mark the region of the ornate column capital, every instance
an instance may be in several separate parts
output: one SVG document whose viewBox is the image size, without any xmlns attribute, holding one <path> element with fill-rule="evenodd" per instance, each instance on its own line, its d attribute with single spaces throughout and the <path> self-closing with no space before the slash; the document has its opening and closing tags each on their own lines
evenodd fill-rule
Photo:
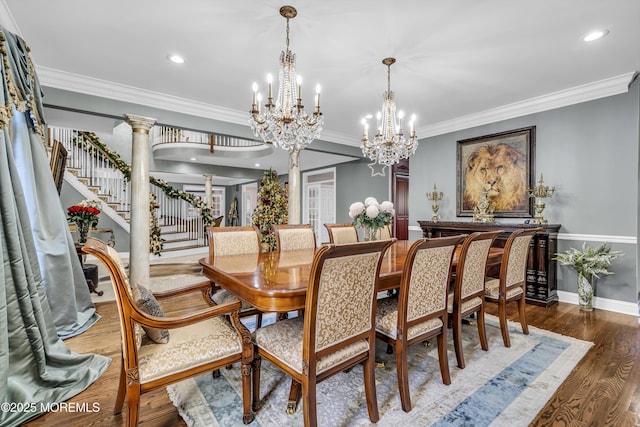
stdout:
<svg viewBox="0 0 640 427">
<path fill-rule="evenodd" d="M 138 133 L 149 134 L 150 130 L 153 126 L 156 123 L 157 119 L 148 117 L 140 116 L 132 114 L 125 114 L 126 122 L 132 126 L 134 133 Z"/>
</svg>

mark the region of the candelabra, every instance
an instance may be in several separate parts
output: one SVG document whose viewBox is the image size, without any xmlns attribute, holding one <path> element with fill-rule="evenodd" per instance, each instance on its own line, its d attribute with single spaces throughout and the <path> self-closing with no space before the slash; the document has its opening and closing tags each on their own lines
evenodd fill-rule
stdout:
<svg viewBox="0 0 640 427">
<path fill-rule="evenodd" d="M 432 202 L 433 215 L 431 221 L 436 222 L 440 220 L 440 217 L 438 213 L 439 209 L 439 203 L 443 198 L 443 192 L 437 190 L 435 182 L 434 187 L 432 192 L 426 193 L 427 199 Z"/>
<path fill-rule="evenodd" d="M 546 206 L 543 199 L 551 199 L 555 191 L 555 187 L 545 186 L 543 180 L 543 176 L 541 172 L 540 179 L 538 185 L 533 188 L 528 189 L 528 196 L 535 199 L 534 207 L 535 211 L 535 215 L 533 221 L 534 224 L 545 224 L 549 222 L 543 217 L 542 213 Z"/>
</svg>

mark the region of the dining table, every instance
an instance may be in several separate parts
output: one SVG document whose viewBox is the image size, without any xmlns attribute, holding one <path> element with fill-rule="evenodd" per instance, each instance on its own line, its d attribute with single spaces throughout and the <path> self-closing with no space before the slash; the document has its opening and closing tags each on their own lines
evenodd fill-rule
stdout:
<svg viewBox="0 0 640 427">
<path fill-rule="evenodd" d="M 217 256 L 213 259 L 207 256 L 199 261 L 203 269 L 203 274 L 218 285 L 259 310 L 265 312 L 275 312 L 284 313 L 304 309 L 312 262 L 317 248 L 269 252 L 249 254 Z M 413 242 L 406 240 L 396 240 L 386 251 L 381 265 L 377 287 L 377 291 L 389 291 L 399 287 L 403 269 L 408 252 Z M 491 247 L 489 252 L 487 266 L 496 265 L 501 262 L 504 249 L 499 247 Z M 458 246 L 453 256 L 452 269 L 455 273 L 460 246 Z"/>
</svg>

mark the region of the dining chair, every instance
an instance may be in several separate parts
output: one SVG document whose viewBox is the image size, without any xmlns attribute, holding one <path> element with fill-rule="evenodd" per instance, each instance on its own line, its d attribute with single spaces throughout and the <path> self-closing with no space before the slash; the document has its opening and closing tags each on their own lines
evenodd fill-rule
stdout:
<svg viewBox="0 0 640 427">
<path fill-rule="evenodd" d="M 377 239 L 380 240 L 384 240 L 392 238 L 391 234 L 391 230 L 390 225 L 385 225 L 379 229 L 377 233 Z"/>
<path fill-rule="evenodd" d="M 258 228 L 254 226 L 233 226 L 229 227 L 208 227 L 207 230 L 209 242 L 209 259 L 214 264 L 216 257 L 236 255 L 259 255 L 261 251 L 261 245 L 260 232 Z M 224 304 L 238 298 L 226 290 L 221 288 L 213 282 L 210 297 L 212 302 L 216 304 Z M 241 300 L 242 305 L 240 317 L 256 316 L 256 328 L 261 326 L 262 318 L 263 313 Z"/>
<path fill-rule="evenodd" d="M 117 251 L 99 239 L 89 237 L 82 249 L 86 253 L 94 256 L 104 264 L 111 278 L 116 298 L 122 338 L 121 369 L 114 413 L 121 414 L 126 397 L 127 405 L 127 426 L 132 427 L 138 424 L 140 398 L 142 394 L 238 362 L 242 363 L 243 422 L 248 425 L 254 418 L 251 408 L 251 384 L 250 371 L 254 351 L 249 332 L 239 321 L 240 302 L 236 301 L 214 307 L 208 306 L 196 312 L 179 316 L 163 317 L 162 308 L 154 297 L 138 284 L 130 284 L 120 256 Z M 154 335 L 163 337 L 162 344 L 149 340 Z M 146 332 L 147 338 L 143 334 L 142 327 Z M 235 320 L 232 324 L 228 316 Z"/>
<path fill-rule="evenodd" d="M 403 410 L 407 413 L 412 409 L 408 376 L 408 347 L 420 343 L 437 336 L 440 371 L 443 383 L 447 385 L 451 384 L 447 350 L 447 322 L 448 318 L 447 303 L 451 273 L 451 264 L 456 247 L 467 235 L 455 235 L 457 236 L 428 239 L 421 239 L 412 244 L 405 259 L 401 281 L 397 297 L 380 299 L 377 304 L 376 323 L 376 337 L 395 347 L 398 386 Z"/>
<path fill-rule="evenodd" d="M 316 248 L 316 238 L 314 229 L 312 228 L 310 224 L 277 224 L 273 226 L 276 238 L 276 249 L 278 252 L 283 251 Z"/>
<path fill-rule="evenodd" d="M 462 342 L 462 318 L 477 312 L 477 324 L 481 347 L 484 351 L 488 351 L 488 345 L 485 326 L 484 311 L 485 274 L 489 250 L 495 238 L 504 231 L 501 230 L 489 232 L 477 232 L 470 235 L 463 241 L 458 257 L 454 283 L 454 290 L 448 297 L 448 311 L 453 331 L 454 347 L 458 366 L 463 369 L 465 365 Z"/>
<path fill-rule="evenodd" d="M 283 320 L 255 330 L 256 354 L 253 375 L 253 408 L 257 409 L 260 398 L 260 358 L 263 357 L 290 376 L 296 382 L 302 385 L 304 426 L 317 426 L 316 383 L 358 364 L 363 364 L 364 385 L 369 416 L 370 420 L 375 423 L 379 420 L 375 383 L 375 325 L 376 285 L 384 252 L 395 240 L 389 240 L 339 245 L 329 244 L 321 247 L 317 250 L 312 263 L 306 297 L 304 318 L 299 317 Z"/>
<path fill-rule="evenodd" d="M 359 241 L 358 234 L 356 228 L 353 224 L 349 223 L 341 223 L 339 224 L 323 224 L 327 229 L 330 239 L 330 243 L 337 244 L 351 243 L 355 243 Z"/>
<path fill-rule="evenodd" d="M 484 297 L 486 301 L 498 304 L 499 317 L 502 336 L 505 347 L 511 347 L 508 329 L 506 310 L 507 303 L 517 301 L 519 312 L 519 318 L 523 334 L 529 334 L 526 317 L 525 302 L 526 290 L 525 292 L 527 264 L 530 251 L 530 244 L 534 235 L 543 228 L 535 228 L 533 229 L 522 229 L 514 231 L 506 240 L 500 269 L 499 278 L 487 277 L 485 281 L 485 292 Z"/>
</svg>

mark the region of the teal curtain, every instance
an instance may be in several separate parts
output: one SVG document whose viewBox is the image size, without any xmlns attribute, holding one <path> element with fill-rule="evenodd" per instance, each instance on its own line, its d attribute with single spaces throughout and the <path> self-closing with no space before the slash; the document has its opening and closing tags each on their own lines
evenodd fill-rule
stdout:
<svg viewBox="0 0 640 427">
<path fill-rule="evenodd" d="M 92 305 L 66 222 L 64 210 L 59 202 L 44 150 L 41 92 L 27 48 L 23 40 L 0 27 L 0 71 L 2 79 L 0 90 L 0 255 L 2 259 L 0 272 L 0 404 L 35 403 L 25 411 L 0 411 L 0 426 L 18 425 L 38 415 L 43 407 L 39 403 L 57 403 L 71 398 L 92 384 L 108 367 L 111 359 L 97 354 L 79 355 L 71 352 L 58 335 L 68 336 L 85 329 L 99 319 Z"/>
</svg>

